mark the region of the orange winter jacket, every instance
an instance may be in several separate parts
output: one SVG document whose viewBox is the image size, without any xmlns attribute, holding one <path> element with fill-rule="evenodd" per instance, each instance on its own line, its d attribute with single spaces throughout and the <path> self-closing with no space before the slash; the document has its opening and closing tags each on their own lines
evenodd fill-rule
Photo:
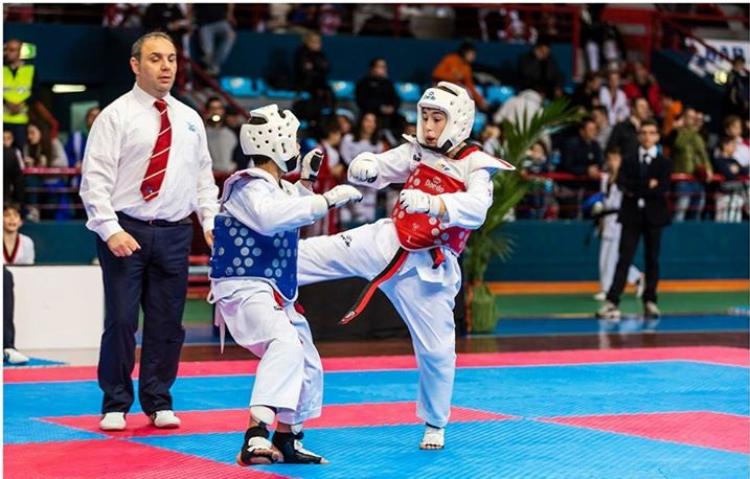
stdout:
<svg viewBox="0 0 750 479">
<path fill-rule="evenodd" d="M 467 89 L 472 97 L 480 108 L 484 106 L 485 100 L 476 89 L 473 82 L 471 65 L 464 60 L 458 53 L 450 53 L 443 58 L 433 71 L 432 75 L 434 82 L 443 81 L 447 81 L 461 85 Z"/>
</svg>

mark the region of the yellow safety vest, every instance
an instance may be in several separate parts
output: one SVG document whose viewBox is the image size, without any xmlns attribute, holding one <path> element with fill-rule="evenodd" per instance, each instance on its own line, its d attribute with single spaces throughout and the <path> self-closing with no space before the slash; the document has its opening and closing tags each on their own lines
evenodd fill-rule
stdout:
<svg viewBox="0 0 750 479">
<path fill-rule="evenodd" d="M 4 123 L 17 124 L 27 124 L 29 120 L 28 115 L 28 106 L 24 103 L 30 98 L 32 91 L 32 86 L 35 70 L 33 65 L 23 65 L 18 68 L 14 76 L 9 66 L 3 66 L 3 95 L 4 101 L 23 105 L 21 112 L 14 114 L 9 111 L 4 104 L 4 115 L 3 119 Z"/>
</svg>

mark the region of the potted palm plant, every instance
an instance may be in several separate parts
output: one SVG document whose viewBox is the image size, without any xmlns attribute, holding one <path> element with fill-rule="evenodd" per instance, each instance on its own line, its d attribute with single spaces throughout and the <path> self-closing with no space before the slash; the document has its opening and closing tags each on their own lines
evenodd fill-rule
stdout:
<svg viewBox="0 0 750 479">
<path fill-rule="evenodd" d="M 497 256 L 504 260 L 511 254 L 513 245 L 510 238 L 498 234 L 510 212 L 523 197 L 529 188 L 529 183 L 521 174 L 520 164 L 528 149 L 544 135 L 576 120 L 579 115 L 566 99 L 559 99 L 550 103 L 529 118 L 525 113 L 514 122 L 505 121 L 502 125 L 505 139 L 503 144 L 504 160 L 516 166 L 517 170 L 494 175 L 493 203 L 487 213 L 486 220 L 482 227 L 471 235 L 466 252 L 464 267 L 467 282 L 466 295 L 467 313 L 466 317 L 468 330 L 475 333 L 484 333 L 494 331 L 496 324 L 495 298 L 484 280 L 489 261 Z"/>
</svg>

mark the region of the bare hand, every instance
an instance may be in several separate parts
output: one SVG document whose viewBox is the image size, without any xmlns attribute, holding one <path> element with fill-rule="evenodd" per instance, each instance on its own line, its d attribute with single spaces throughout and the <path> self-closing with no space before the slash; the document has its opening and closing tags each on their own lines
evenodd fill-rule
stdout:
<svg viewBox="0 0 750 479">
<path fill-rule="evenodd" d="M 657 187 L 658 185 L 659 184 L 657 179 L 653 178 L 651 179 L 650 179 L 648 184 L 650 189 L 653 189 Z"/>
<path fill-rule="evenodd" d="M 589 178 L 594 179 L 599 179 L 601 175 L 600 168 L 596 165 L 589 165 L 587 172 Z"/>
<path fill-rule="evenodd" d="M 132 255 L 136 251 L 141 249 L 141 247 L 135 239 L 128 233 L 123 231 L 111 235 L 107 241 L 107 246 L 114 255 L 118 257 L 127 257 Z"/>
<path fill-rule="evenodd" d="M 208 231 L 204 232 L 204 238 L 206 242 L 210 249 L 213 245 L 214 241 L 213 229 Z"/>
</svg>

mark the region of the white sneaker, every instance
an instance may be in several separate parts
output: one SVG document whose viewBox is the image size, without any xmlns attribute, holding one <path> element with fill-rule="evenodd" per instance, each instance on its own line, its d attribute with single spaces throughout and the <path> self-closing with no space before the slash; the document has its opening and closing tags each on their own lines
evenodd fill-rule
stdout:
<svg viewBox="0 0 750 479">
<path fill-rule="evenodd" d="M 661 312 L 656 303 L 651 301 L 647 301 L 644 305 L 644 315 L 646 319 L 657 319 L 661 316 Z"/>
<path fill-rule="evenodd" d="M 621 317 L 621 312 L 617 306 L 613 303 L 607 300 L 602 306 L 596 313 L 597 318 L 610 320 L 619 321 Z"/>
<path fill-rule="evenodd" d="M 445 438 L 444 436 L 445 428 L 436 428 L 429 425 L 426 425 L 425 431 L 419 447 L 424 450 L 430 450 L 443 449 L 445 444 Z"/>
<path fill-rule="evenodd" d="M 105 413 L 101 420 L 99 425 L 101 430 L 106 431 L 121 431 L 126 428 L 125 413 L 121 412 L 109 412 Z"/>
<path fill-rule="evenodd" d="M 151 421 L 154 426 L 158 428 L 171 429 L 177 428 L 181 425 L 181 421 L 175 414 L 172 410 L 163 410 L 153 413 L 150 417 Z"/>
<path fill-rule="evenodd" d="M 597 301 L 602 301 L 606 300 L 606 295 L 607 293 L 603 291 L 601 291 L 592 296 Z"/>
<path fill-rule="evenodd" d="M 15 349 L 13 348 L 5 348 L 4 351 L 4 360 L 10 364 L 24 364 L 29 362 L 29 358 Z"/>
</svg>

